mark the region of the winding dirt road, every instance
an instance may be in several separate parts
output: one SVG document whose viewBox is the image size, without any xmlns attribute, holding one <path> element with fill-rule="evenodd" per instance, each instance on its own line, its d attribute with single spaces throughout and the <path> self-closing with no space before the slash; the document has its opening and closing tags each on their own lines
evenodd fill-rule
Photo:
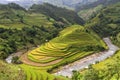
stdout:
<svg viewBox="0 0 120 80">
<path fill-rule="evenodd" d="M 73 70 L 77 70 L 77 71 L 85 68 L 89 68 L 87 67 L 91 64 L 95 64 L 96 61 L 102 61 L 111 56 L 116 52 L 119 48 L 113 44 L 112 43 L 110 39 L 109 38 L 105 38 L 103 39 L 104 41 L 107 45 L 109 49 L 109 50 L 98 53 L 96 53 L 94 54 L 79 60 L 71 64 L 67 65 L 63 67 L 62 68 L 62 69 L 55 73 L 53 74 L 57 75 L 68 76 L 70 79 L 72 75 L 72 73 Z"/>
<path fill-rule="evenodd" d="M 78 70 L 77 71 L 85 68 L 89 68 L 87 67 L 91 64 L 95 64 L 96 61 L 102 61 L 109 57 L 111 57 L 118 49 L 119 51 L 119 48 L 113 44 L 112 43 L 110 39 L 109 38 L 105 38 L 103 39 L 106 44 L 107 45 L 109 49 L 107 51 L 99 52 L 101 53 L 96 53 L 94 54 L 79 60 L 67 65 L 62 67 L 58 72 L 57 72 L 53 74 L 58 75 L 67 76 L 71 78 L 72 74 L 73 69 L 74 70 Z M 25 54 L 22 53 L 24 52 L 18 52 L 16 53 L 15 53 L 11 55 L 7 58 L 6 57 L 6 62 L 11 63 L 12 58 L 15 56 L 21 56 L 22 54 L 22 60 L 25 64 L 37 66 L 45 66 L 51 64 L 59 62 L 60 61 L 56 61 L 48 64 L 42 65 L 44 64 L 35 63 L 31 61 L 27 58 L 27 53 Z"/>
</svg>

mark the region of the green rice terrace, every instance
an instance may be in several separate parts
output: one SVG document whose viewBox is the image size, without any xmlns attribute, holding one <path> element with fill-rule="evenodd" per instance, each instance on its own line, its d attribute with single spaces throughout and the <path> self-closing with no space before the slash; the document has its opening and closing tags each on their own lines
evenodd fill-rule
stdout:
<svg viewBox="0 0 120 80">
<path fill-rule="evenodd" d="M 38 48 L 31 51 L 30 51 L 26 54 L 24 55 L 27 55 L 28 59 L 28 61 L 30 61 L 38 64 L 38 65 L 31 63 L 30 63 L 25 60 L 26 58 L 26 56 L 23 57 L 22 60 L 24 62 L 27 64 L 33 65 L 36 66 L 55 66 L 63 64 L 68 64 L 66 63 L 72 62 L 86 56 L 91 54 L 95 52 L 96 50 L 98 51 L 103 49 L 104 51 L 104 48 L 102 46 L 103 42 L 100 40 L 98 40 L 98 37 L 92 33 L 91 32 L 87 33 L 85 29 L 81 26 L 77 25 L 74 25 L 74 26 L 67 28 L 64 30 L 60 32 L 59 36 L 48 42 L 42 45 Z M 84 45 L 86 46 L 83 46 Z"/>
<path fill-rule="evenodd" d="M 29 51 L 22 56 L 21 59 L 24 64 L 20 66 L 25 70 L 25 71 L 27 74 L 27 79 L 30 80 L 30 75 L 32 79 L 32 80 L 36 80 L 37 76 L 38 75 L 40 74 L 45 78 L 43 74 L 45 73 L 47 77 L 47 75 L 52 79 L 47 79 L 49 80 L 53 80 L 54 77 L 48 73 L 46 72 L 50 72 L 53 71 L 54 68 L 60 68 L 61 65 L 65 65 L 69 63 L 73 62 L 91 54 L 97 52 L 104 50 L 106 47 L 106 46 L 102 40 L 94 33 L 91 31 L 86 30 L 85 28 L 79 25 L 74 25 L 72 26 L 67 28 L 60 32 L 58 37 L 57 37 L 35 49 L 31 51 Z M 36 77 L 36 78 L 34 77 L 33 79 L 34 74 Z M 47 80 L 45 79 L 40 79 L 43 80 Z M 64 80 L 63 78 L 62 80 Z"/>
</svg>

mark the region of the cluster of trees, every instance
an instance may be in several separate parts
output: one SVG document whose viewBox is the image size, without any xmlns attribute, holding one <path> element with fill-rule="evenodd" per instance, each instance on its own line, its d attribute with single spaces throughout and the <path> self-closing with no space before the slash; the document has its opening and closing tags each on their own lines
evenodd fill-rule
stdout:
<svg viewBox="0 0 120 80">
<path fill-rule="evenodd" d="M 20 30 L 14 29 L 8 29 L 0 28 L 0 43 L 1 41 L 0 46 L 0 58 L 3 59 L 5 58 L 10 54 L 17 51 L 18 50 L 23 49 L 27 49 L 27 50 L 31 47 L 39 45 L 45 42 L 50 40 L 58 35 L 59 31 L 63 28 L 63 25 L 62 28 L 60 26 L 52 27 L 47 27 L 47 28 L 43 26 L 39 27 L 40 26 L 33 26 L 31 27 L 25 27 Z"/>
<path fill-rule="evenodd" d="M 67 49 L 69 50 L 73 52 L 78 51 L 87 51 L 85 52 L 90 51 L 96 51 L 94 52 L 100 51 L 104 51 L 105 49 L 105 48 L 99 45 L 88 45 L 82 46 L 76 45 L 72 45 Z M 71 50 L 71 49 L 72 49 L 73 50 Z"/>
</svg>

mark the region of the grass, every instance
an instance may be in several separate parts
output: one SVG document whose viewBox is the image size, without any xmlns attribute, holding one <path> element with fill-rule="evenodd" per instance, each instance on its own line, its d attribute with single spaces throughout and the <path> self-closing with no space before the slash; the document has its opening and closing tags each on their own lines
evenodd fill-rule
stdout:
<svg viewBox="0 0 120 80">
<path fill-rule="evenodd" d="M 51 74 L 50 74 L 46 71 L 47 67 L 46 68 L 38 67 L 31 66 L 23 64 L 19 66 L 25 71 L 26 75 L 26 80 L 56 80 L 54 79 L 61 80 L 68 80 L 68 79 L 61 76 L 55 76 Z"/>
<path fill-rule="evenodd" d="M 8 79 L 13 80 L 17 80 L 15 79 L 20 80 L 24 80 L 25 78 L 25 74 L 23 70 L 18 66 L 10 64 L 7 64 L 2 61 L 0 61 L 0 80 L 10 80 Z"/>
</svg>

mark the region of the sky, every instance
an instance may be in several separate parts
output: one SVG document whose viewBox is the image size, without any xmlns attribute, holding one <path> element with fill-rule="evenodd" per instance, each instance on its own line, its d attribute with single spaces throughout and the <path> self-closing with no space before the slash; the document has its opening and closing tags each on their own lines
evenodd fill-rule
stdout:
<svg viewBox="0 0 120 80">
<path fill-rule="evenodd" d="M 20 1 L 18 0 L 5 0 L 8 1 Z"/>
</svg>

